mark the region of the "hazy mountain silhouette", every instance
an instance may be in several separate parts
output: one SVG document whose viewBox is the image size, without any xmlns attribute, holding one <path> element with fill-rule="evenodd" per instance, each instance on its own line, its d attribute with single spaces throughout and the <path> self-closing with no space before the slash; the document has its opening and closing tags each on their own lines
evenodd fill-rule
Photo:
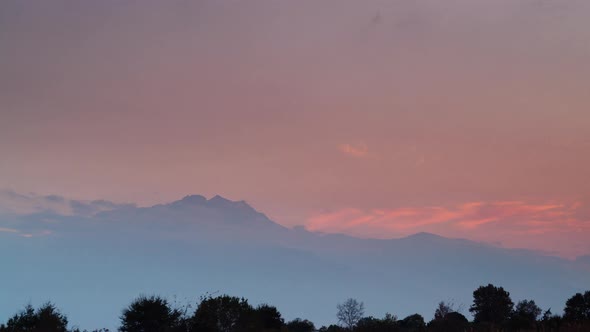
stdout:
<svg viewBox="0 0 590 332">
<path fill-rule="evenodd" d="M 0 227 L 11 231 L 0 232 L 0 260 L 3 264 L 2 279 L 6 288 L 0 295 L 0 314 L 21 304 L 51 300 L 57 303 L 83 327 L 114 327 L 122 309 L 130 299 L 142 293 L 196 298 L 207 292 L 219 292 L 248 297 L 253 302 L 267 302 L 275 304 L 287 318 L 306 317 L 319 324 L 335 322 L 335 304 L 350 296 L 366 302 L 368 315 L 382 316 L 386 311 L 402 316 L 417 312 L 431 318 L 438 300 L 450 300 L 464 305 L 466 315 L 473 291 L 480 285 L 490 283 L 501 285 L 511 292 L 513 299 L 534 298 L 541 307 L 559 312 L 569 295 L 590 288 L 590 271 L 587 267 L 587 258 L 570 261 L 527 250 L 512 250 L 460 239 L 451 239 L 427 233 L 419 233 L 405 238 L 388 240 L 362 239 L 344 235 L 313 233 L 300 227 L 291 229 L 279 225 L 243 201 L 236 202 L 217 196 L 210 199 L 193 194 L 173 203 L 144 207 L 110 204 L 111 210 L 93 213 L 63 215 L 53 210 L 22 215 L 11 214 L 0 217 Z"/>
</svg>

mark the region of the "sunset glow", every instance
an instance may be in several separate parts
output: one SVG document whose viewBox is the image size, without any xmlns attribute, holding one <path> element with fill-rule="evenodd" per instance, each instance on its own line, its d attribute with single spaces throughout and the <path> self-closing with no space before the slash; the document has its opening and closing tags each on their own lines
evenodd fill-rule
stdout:
<svg viewBox="0 0 590 332">
<path fill-rule="evenodd" d="M 590 331 L 590 0 L 50 0 L 0 0 L 0 332 L 160 331 L 209 332 L 465 332 Z"/>
<path fill-rule="evenodd" d="M 308 219 L 306 225 L 308 229 L 315 231 L 344 233 L 369 238 L 390 238 L 410 235 L 419 232 L 430 232 L 446 236 L 470 238 L 484 242 L 500 244 L 507 247 L 535 249 L 571 258 L 587 253 L 590 249 L 587 239 L 590 234 L 590 226 L 587 211 L 583 211 L 578 203 L 568 204 L 530 204 L 518 201 L 484 203 L 480 202 L 472 202 L 450 207 L 432 207 L 402 208 L 387 210 L 380 209 L 365 211 L 358 209 L 345 209 L 329 213 L 319 214 Z"/>
<path fill-rule="evenodd" d="M 202 1 L 183 3 L 148 1 L 138 5 L 113 1 L 38 3 L 11 1 L 2 4 L 0 74 L 0 189 L 41 196 L 54 195 L 89 201 L 100 199 L 143 206 L 172 201 L 188 194 L 221 195 L 237 200 L 245 200 L 286 227 L 305 225 L 308 229 L 383 238 L 423 231 L 546 251 L 569 257 L 590 253 L 590 247 L 581 240 L 589 237 L 590 170 L 590 87 L 589 1 L 575 0 L 562 3 L 543 1 L 417 1 L 339 1 L 337 6 L 315 1 Z"/>
</svg>

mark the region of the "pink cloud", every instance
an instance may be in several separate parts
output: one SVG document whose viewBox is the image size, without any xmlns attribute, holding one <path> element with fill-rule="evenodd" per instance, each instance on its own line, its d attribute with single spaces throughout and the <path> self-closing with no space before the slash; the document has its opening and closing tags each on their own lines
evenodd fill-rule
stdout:
<svg viewBox="0 0 590 332">
<path fill-rule="evenodd" d="M 338 146 L 338 150 L 343 153 L 352 157 L 359 158 L 365 157 L 368 153 L 368 149 L 366 145 L 361 143 L 362 144 L 342 144 Z"/>
<path fill-rule="evenodd" d="M 579 201 L 570 204 L 560 203 L 530 203 L 522 201 L 499 201 L 497 202 L 471 202 L 450 206 L 407 207 L 400 208 L 365 210 L 349 208 L 327 213 L 319 213 L 308 218 L 306 227 L 313 231 L 336 232 L 365 237 L 388 238 L 403 236 L 423 231 L 435 233 L 451 237 L 461 237 L 488 242 L 501 242 L 506 246 L 541 250 L 567 257 L 590 253 L 590 245 L 586 240 L 590 235 L 590 218 Z"/>
</svg>

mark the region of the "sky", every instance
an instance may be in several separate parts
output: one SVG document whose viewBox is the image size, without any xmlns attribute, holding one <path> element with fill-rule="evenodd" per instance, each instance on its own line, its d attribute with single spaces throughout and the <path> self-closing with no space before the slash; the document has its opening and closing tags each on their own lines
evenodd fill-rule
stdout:
<svg viewBox="0 0 590 332">
<path fill-rule="evenodd" d="M 583 0 L 456 0 L 222 1 L 6 1 L 0 2 L 0 189 L 30 195 L 58 195 L 78 200 L 105 200 L 142 206 L 175 200 L 188 194 L 219 195 L 236 200 L 245 200 L 283 226 L 303 225 L 313 231 L 344 233 L 364 237 L 399 237 L 421 231 L 543 251 L 569 258 L 590 253 L 590 56 L 590 2 Z"/>
</svg>

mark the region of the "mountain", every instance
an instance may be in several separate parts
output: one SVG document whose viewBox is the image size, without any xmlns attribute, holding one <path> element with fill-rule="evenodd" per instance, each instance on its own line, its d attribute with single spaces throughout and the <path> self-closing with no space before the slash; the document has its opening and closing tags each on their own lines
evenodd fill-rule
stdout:
<svg viewBox="0 0 590 332">
<path fill-rule="evenodd" d="M 368 315 L 382 316 L 388 311 L 401 317 L 417 312 L 430 319 L 439 300 L 450 300 L 462 306 L 465 315 L 472 300 L 472 292 L 480 285 L 492 283 L 505 287 L 512 295 L 513 300 L 534 299 L 541 307 L 560 312 L 566 299 L 576 292 L 590 288 L 590 270 L 585 259 L 570 261 L 532 251 L 507 249 L 461 239 L 451 239 L 426 233 L 390 240 L 364 239 L 338 234 L 313 233 L 301 228 L 288 229 L 274 222 L 243 201 L 231 201 L 219 196 L 209 199 L 193 194 L 173 203 L 144 207 L 101 203 L 102 208 L 80 213 L 35 209 L 30 214 L 0 214 L 0 255 L 3 289 L 0 293 L 0 322 L 26 303 L 38 304 L 47 300 L 55 301 L 75 324 L 83 328 L 116 327 L 121 310 L 137 295 L 154 293 L 195 303 L 201 295 L 217 292 L 246 297 L 254 303 L 270 303 L 277 306 L 288 320 L 301 316 L 321 325 L 335 322 L 335 305 L 351 296 L 365 302 Z"/>
</svg>

